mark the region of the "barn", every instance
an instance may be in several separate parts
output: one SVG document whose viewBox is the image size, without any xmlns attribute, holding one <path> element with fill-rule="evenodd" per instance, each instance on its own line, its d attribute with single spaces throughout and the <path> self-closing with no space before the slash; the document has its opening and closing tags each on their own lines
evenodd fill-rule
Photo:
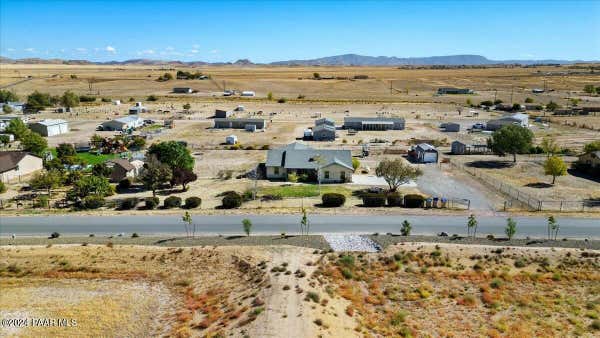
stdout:
<svg viewBox="0 0 600 338">
<path fill-rule="evenodd" d="M 38 122 L 32 123 L 28 126 L 31 130 L 43 136 L 53 136 L 63 134 L 69 132 L 68 124 L 67 121 L 60 119 L 46 119 Z"/>
</svg>

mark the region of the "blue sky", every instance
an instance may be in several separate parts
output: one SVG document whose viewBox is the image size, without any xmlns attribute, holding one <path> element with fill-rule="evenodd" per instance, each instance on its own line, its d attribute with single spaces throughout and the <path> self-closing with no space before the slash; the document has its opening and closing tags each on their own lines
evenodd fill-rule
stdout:
<svg viewBox="0 0 600 338">
<path fill-rule="evenodd" d="M 256 62 L 312 58 L 349 53 L 405 57 L 462 54 L 480 54 L 492 59 L 542 59 L 546 58 L 600 60 L 600 1 L 376 1 L 327 2 L 317 1 L 256 1 L 252 2 L 230 1 L 101 1 L 56 1 L 0 0 L 0 55 L 12 58 L 32 57 L 94 60 L 100 61 L 142 58 L 175 60 L 230 61 L 246 58 Z"/>
</svg>

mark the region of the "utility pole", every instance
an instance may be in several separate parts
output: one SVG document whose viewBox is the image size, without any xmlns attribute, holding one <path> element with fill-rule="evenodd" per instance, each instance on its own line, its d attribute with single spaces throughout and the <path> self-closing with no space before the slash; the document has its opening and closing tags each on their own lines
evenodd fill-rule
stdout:
<svg viewBox="0 0 600 338">
<path fill-rule="evenodd" d="M 511 86 L 511 97 L 510 102 L 511 100 L 511 105 L 513 104 L 513 100 L 514 86 Z"/>
<path fill-rule="evenodd" d="M 497 99 L 497 89 L 495 89 L 494 100 L 494 105 Z"/>
</svg>

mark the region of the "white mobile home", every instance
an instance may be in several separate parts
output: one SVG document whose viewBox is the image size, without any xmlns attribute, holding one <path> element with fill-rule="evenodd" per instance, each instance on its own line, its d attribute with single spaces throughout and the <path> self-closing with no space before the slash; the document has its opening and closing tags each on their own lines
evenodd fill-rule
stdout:
<svg viewBox="0 0 600 338">
<path fill-rule="evenodd" d="M 135 129 L 140 127 L 144 125 L 143 119 L 137 115 L 128 116 L 105 122 L 101 124 L 99 129 L 106 131 L 123 131 L 131 129 Z"/>
</svg>

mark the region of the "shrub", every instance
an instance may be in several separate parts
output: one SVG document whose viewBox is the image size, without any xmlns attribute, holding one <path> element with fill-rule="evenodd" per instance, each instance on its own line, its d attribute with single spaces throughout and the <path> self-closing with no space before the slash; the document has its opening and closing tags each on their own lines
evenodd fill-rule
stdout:
<svg viewBox="0 0 600 338">
<path fill-rule="evenodd" d="M 145 208 L 151 210 L 151 209 L 155 209 L 159 204 L 160 202 L 158 197 L 148 197 L 146 198 L 145 199 Z"/>
<path fill-rule="evenodd" d="M 5 183 L 0 181 L 0 193 L 3 193 L 7 191 L 7 188 L 5 184 L 3 184 Z"/>
<path fill-rule="evenodd" d="M 424 203 L 424 198 L 422 195 L 416 194 L 409 194 L 404 196 L 404 206 L 407 208 L 419 208 L 423 207 Z"/>
<path fill-rule="evenodd" d="M 202 201 L 201 198 L 197 197 L 189 197 L 185 199 L 185 208 L 187 209 L 191 209 L 195 208 L 200 207 Z"/>
<path fill-rule="evenodd" d="M 79 98 L 80 102 L 94 102 L 96 101 L 96 97 L 92 96 L 80 95 Z"/>
<path fill-rule="evenodd" d="M 306 297 L 307 300 L 311 300 L 316 303 L 319 303 L 320 299 L 320 297 L 318 293 L 312 291 L 308 291 Z"/>
<path fill-rule="evenodd" d="M 168 209 L 173 208 L 177 208 L 181 207 L 182 201 L 183 200 L 179 197 L 175 196 L 168 196 L 164 201 L 164 207 Z"/>
<path fill-rule="evenodd" d="M 139 236 L 139 234 L 134 232 L 131 237 L 134 238 L 138 238 Z"/>
<path fill-rule="evenodd" d="M 157 101 L 158 99 L 155 95 L 151 95 L 147 97 L 147 101 Z"/>
<path fill-rule="evenodd" d="M 57 232 L 52 232 L 49 238 L 53 239 L 61 237 L 59 236 L 61 235 Z"/>
<path fill-rule="evenodd" d="M 371 194 L 364 194 L 362 197 L 363 202 L 363 206 L 368 207 L 380 207 L 385 206 L 386 202 L 386 196 L 383 194 L 369 193 Z"/>
<path fill-rule="evenodd" d="M 326 193 L 322 195 L 322 202 L 323 206 L 328 207 L 338 207 L 342 206 L 345 202 L 346 201 L 346 197 L 342 194 L 336 193 Z"/>
<path fill-rule="evenodd" d="M 242 204 L 242 197 L 239 193 L 232 191 L 233 192 L 229 192 L 223 197 L 222 202 L 222 208 L 227 209 L 239 208 Z"/>
<path fill-rule="evenodd" d="M 526 266 L 527 266 L 527 262 L 524 259 L 520 258 L 516 260 L 515 259 L 514 266 L 518 268 L 522 268 Z"/>
<path fill-rule="evenodd" d="M 128 177 L 119 182 L 118 187 L 119 191 L 124 190 L 126 190 L 130 188 L 132 184 Z"/>
<path fill-rule="evenodd" d="M 124 210 L 129 210 L 135 208 L 139 202 L 139 199 L 135 197 L 131 197 L 133 198 L 127 198 L 121 201 L 120 206 L 119 204 L 119 209 Z"/>
<path fill-rule="evenodd" d="M 403 236 L 409 236 L 412 229 L 412 227 L 410 223 L 406 220 L 404 220 L 401 226 L 401 230 L 400 228 L 401 234 Z"/>
<path fill-rule="evenodd" d="M 397 192 L 391 192 L 387 194 L 387 205 L 391 207 L 400 206 L 402 205 L 403 198 L 401 194 Z"/>
<path fill-rule="evenodd" d="M 101 207 L 105 204 L 105 199 L 101 196 L 95 195 L 91 195 L 84 198 L 83 197 L 82 204 L 83 208 L 88 209 L 97 209 Z"/>
</svg>

